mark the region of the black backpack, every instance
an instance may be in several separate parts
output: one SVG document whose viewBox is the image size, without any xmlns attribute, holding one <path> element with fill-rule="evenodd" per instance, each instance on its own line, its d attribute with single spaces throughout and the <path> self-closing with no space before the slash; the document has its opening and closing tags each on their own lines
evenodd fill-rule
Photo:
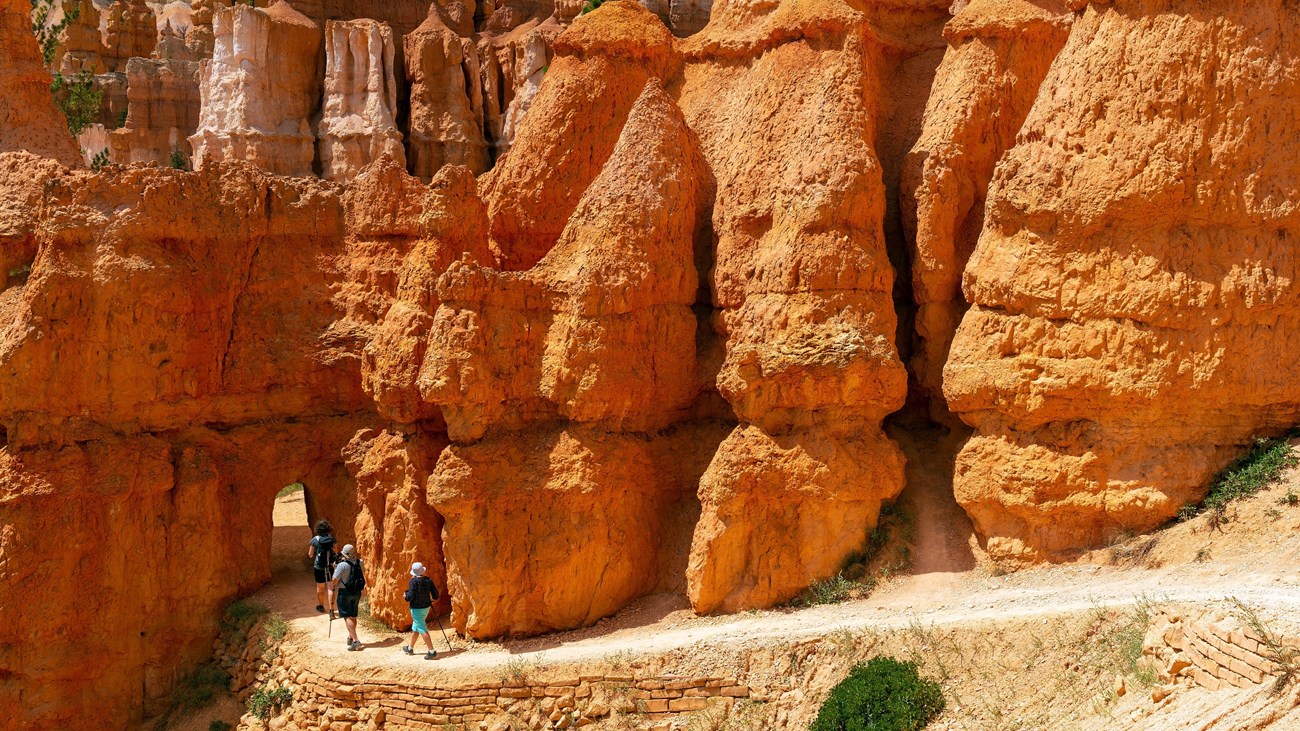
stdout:
<svg viewBox="0 0 1300 731">
<path fill-rule="evenodd" d="M 359 593 L 366 587 L 366 582 L 360 560 L 351 561 L 346 558 L 342 561 L 350 566 L 348 577 L 341 585 L 341 589 L 350 593 Z"/>
<path fill-rule="evenodd" d="M 332 550 L 333 545 L 335 545 L 335 538 L 331 535 L 317 536 L 316 547 L 316 551 L 314 559 L 313 567 L 322 570 L 326 570 L 336 563 L 336 555 Z"/>
</svg>

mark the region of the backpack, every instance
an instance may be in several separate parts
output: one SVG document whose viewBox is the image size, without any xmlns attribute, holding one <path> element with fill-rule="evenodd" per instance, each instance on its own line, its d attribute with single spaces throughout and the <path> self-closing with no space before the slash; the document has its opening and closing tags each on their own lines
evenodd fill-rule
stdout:
<svg viewBox="0 0 1300 731">
<path fill-rule="evenodd" d="M 317 546 L 313 564 L 313 568 L 324 570 L 328 569 L 337 562 L 332 548 L 336 541 L 332 535 L 317 536 L 313 543 Z"/>
<path fill-rule="evenodd" d="M 346 581 L 342 582 L 341 589 L 350 593 L 359 593 L 366 587 L 366 582 L 360 560 L 352 561 L 343 558 L 343 562 L 350 566 L 348 577 Z"/>
</svg>

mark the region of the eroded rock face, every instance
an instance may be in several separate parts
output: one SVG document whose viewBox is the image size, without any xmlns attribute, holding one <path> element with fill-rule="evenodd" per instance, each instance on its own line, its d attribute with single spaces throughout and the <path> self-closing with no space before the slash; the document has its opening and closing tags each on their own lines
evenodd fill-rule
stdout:
<svg viewBox="0 0 1300 731">
<path fill-rule="evenodd" d="M 1065 42 L 1073 16 L 1062 2 L 997 1 L 981 0 L 968 4 L 944 29 L 949 47 L 934 79 L 921 136 L 904 164 L 901 198 L 913 242 L 912 281 L 917 310 L 915 321 L 917 351 L 911 364 L 918 384 L 928 399 L 931 417 L 946 423 L 958 422 L 947 410 L 942 391 L 942 372 L 953 336 L 967 307 L 961 291 L 961 277 L 983 226 L 987 190 L 997 162 L 1013 143 L 1053 60 Z"/>
<path fill-rule="evenodd" d="M 198 129 L 191 139 L 196 170 L 217 161 L 247 161 L 268 172 L 296 176 L 312 174 L 315 138 L 309 121 L 320 97 L 320 81 L 314 61 L 321 46 L 321 28 L 282 0 L 278 0 L 265 9 L 239 4 L 217 12 L 214 19 L 215 44 L 212 59 L 202 64 L 200 75 L 201 109 Z M 301 63 L 285 64 L 283 59 L 301 59 Z"/>
<path fill-rule="evenodd" d="M 700 390 L 695 361 L 695 318 L 690 308 L 699 285 L 692 252 L 700 200 L 701 161 L 680 112 L 657 80 L 650 80 L 630 112 L 612 154 L 583 197 L 555 247 L 530 270 L 515 273 L 455 263 L 438 282 L 439 307 L 430 337 L 433 344 L 420 375 L 421 394 L 442 408 L 452 440 L 477 442 L 471 446 L 454 446 L 439 464 L 430 500 L 447 521 L 444 532 L 456 625 L 473 635 L 526 634 L 592 622 L 658 586 L 662 526 L 681 512 L 667 509 L 689 495 L 692 482 L 632 478 L 632 474 L 664 472 L 652 459 L 661 430 L 682 417 Z M 480 558 L 485 533 L 536 535 L 543 544 L 491 563 Z M 588 547 L 587 560 L 553 555 L 561 539 L 554 521 L 561 512 L 583 517 L 565 522 L 563 542 Z M 515 504 L 530 506 L 521 513 L 507 509 L 510 520 L 497 519 L 503 507 Z M 619 535 L 635 550 L 613 551 Z M 512 332 L 513 342 L 501 344 L 498 333 Z M 588 566 L 581 574 L 571 572 L 577 562 Z"/>
<path fill-rule="evenodd" d="M 63 0 L 61 8 L 65 18 L 76 13 L 77 18 L 67 25 L 60 33 L 58 55 L 56 62 L 59 71 L 70 75 L 85 71 L 95 74 L 105 73 L 108 69 L 103 58 L 105 48 L 100 31 L 100 13 L 92 0 Z"/>
<path fill-rule="evenodd" d="M 480 115 L 475 113 L 471 97 L 477 89 L 466 81 L 478 79 L 477 56 L 473 42 L 463 38 L 447 25 L 453 20 L 437 3 L 433 3 L 424 22 L 404 39 L 407 78 L 411 86 L 410 155 L 412 173 L 423 179 L 429 179 L 444 165 L 464 165 L 477 175 L 489 167 L 489 158 Z"/>
<path fill-rule="evenodd" d="M 79 167 L 81 163 L 79 152 L 62 115 L 53 102 L 49 89 L 51 78 L 43 67 L 37 44 L 31 33 L 30 4 L 21 0 L 0 0 L 0 152 L 24 151 L 56 160 L 66 166 Z"/>
<path fill-rule="evenodd" d="M 342 449 L 368 418 L 368 399 L 360 387 L 358 344 L 337 331 L 331 262 L 343 252 L 342 208 L 336 195 L 314 182 L 293 183 L 246 169 L 215 166 L 204 174 L 134 167 L 100 175 L 56 175 L 46 184 L 36 236 L 38 249 L 29 278 L 0 295 L 0 480 L 6 499 L 0 507 L 0 559 L 9 566 L 21 557 L 26 569 L 2 573 L 0 665 L 15 672 L 0 691 L 11 720 L 24 728 L 49 729 L 96 725 L 118 726 L 163 711 L 177 673 L 208 655 L 222 605 L 268 580 L 272 500 L 277 490 L 295 481 L 308 485 L 312 519 L 326 511 L 348 541 L 357 511 L 354 484 L 343 464 Z M 50 611 L 97 595 L 96 614 L 101 622 L 132 627 L 129 640 L 73 613 Z M 108 662 L 81 667 L 66 660 L 89 653 Z"/>
<path fill-rule="evenodd" d="M 386 156 L 404 164 L 405 159 L 401 134 L 396 127 L 397 83 L 393 69 L 395 48 L 392 30 L 387 25 L 371 20 L 331 21 L 325 26 L 326 68 L 322 114 L 318 127 L 319 149 L 324 178 L 335 180 L 348 180 L 373 160 Z"/>
<path fill-rule="evenodd" d="M 1300 224 L 1295 199 L 1298 46 L 1300 30 L 1292 5 L 1281 2 L 1228 3 L 1206 15 L 1198 2 L 1122 0 L 1088 5 L 1076 22 L 1014 146 L 999 165 L 989 192 L 985 225 L 962 286 L 971 307 L 957 332 L 943 376 L 950 407 L 977 430 L 957 459 L 955 492 L 994 555 L 1015 558 L 1058 557 L 1122 531 L 1149 531 L 1204 494 L 1208 479 L 1253 435 L 1281 430 L 1296 422 L 1298 397 L 1292 379 L 1278 376 L 1295 335 L 1295 261 L 1289 245 Z"/>
<path fill-rule="evenodd" d="M 114 161 L 120 163 L 144 162 L 171 165 L 173 153 L 179 153 L 187 162 L 192 156 L 189 137 L 196 131 L 199 119 L 200 93 L 199 83 L 200 65 L 197 61 L 132 58 L 126 66 L 127 114 L 123 125 L 109 134 Z"/>
<path fill-rule="evenodd" d="M 155 13 L 144 0 L 115 0 L 106 11 L 103 26 L 104 59 L 108 71 L 124 71 L 129 59 L 136 57 L 149 58 L 156 47 L 158 32 Z"/>
<path fill-rule="evenodd" d="M 876 94 L 880 49 L 865 38 L 866 18 L 841 1 L 818 9 L 792 2 L 776 6 L 731 2 L 715 4 L 711 27 L 692 38 L 681 101 L 712 170 L 719 193 L 711 215 L 717 240 L 711 281 L 716 312 L 713 319 L 726 348 L 716 385 L 745 424 L 723 444 L 700 485 L 703 513 L 692 550 L 688 591 L 696 611 L 733 610 L 785 601 L 813 581 L 833 574 L 847 555 L 861 545 L 876 519 L 873 507 L 902 490 L 902 455 L 879 430 L 883 417 L 903 404 L 907 378 L 893 346 L 892 277 L 880 225 L 884 204 L 879 164 L 873 150 L 876 120 L 868 103 Z M 772 442 L 802 445 L 798 459 L 780 460 L 754 474 L 737 466 L 757 454 L 775 453 Z M 823 545 L 830 553 L 810 561 L 804 545 Z M 810 39 L 782 43 L 795 28 Z M 865 519 L 850 526 L 839 521 L 842 514 Z M 849 532 L 815 536 L 828 527 L 842 527 Z M 737 73 L 735 58 L 746 58 L 745 70 Z M 791 510 L 808 522 L 790 523 Z M 805 487 L 799 479 L 821 475 Z M 794 528 L 795 536 L 775 535 Z"/>
</svg>

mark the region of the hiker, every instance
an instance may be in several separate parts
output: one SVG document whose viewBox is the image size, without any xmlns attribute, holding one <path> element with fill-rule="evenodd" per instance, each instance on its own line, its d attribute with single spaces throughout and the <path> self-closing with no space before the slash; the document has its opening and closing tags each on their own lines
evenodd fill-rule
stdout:
<svg viewBox="0 0 1300 731">
<path fill-rule="evenodd" d="M 307 554 L 312 561 L 312 568 L 316 585 L 317 612 L 334 611 L 333 591 L 327 591 L 327 585 L 330 581 L 332 573 L 338 560 L 338 554 L 333 551 L 336 540 L 332 533 L 332 525 L 326 520 L 320 520 L 315 527 L 316 534 L 310 541 Z"/>
<path fill-rule="evenodd" d="M 356 629 L 360 598 L 366 584 L 362 562 L 357 556 L 354 546 L 349 544 L 344 546 L 341 552 L 341 559 L 334 571 L 332 586 L 335 592 L 335 598 L 339 617 L 343 618 L 348 632 L 348 651 L 361 650 L 362 645 L 358 638 Z"/>
<path fill-rule="evenodd" d="M 419 562 L 414 562 L 410 570 L 411 578 L 404 596 L 409 605 L 412 618 L 412 625 L 409 645 L 403 646 L 403 652 L 413 656 L 417 638 L 422 637 L 427 648 L 425 659 L 436 659 L 437 653 L 433 648 L 433 644 L 426 625 L 426 620 L 433 602 L 438 598 L 438 592 L 433 581 L 425 575 L 427 569 Z"/>
</svg>

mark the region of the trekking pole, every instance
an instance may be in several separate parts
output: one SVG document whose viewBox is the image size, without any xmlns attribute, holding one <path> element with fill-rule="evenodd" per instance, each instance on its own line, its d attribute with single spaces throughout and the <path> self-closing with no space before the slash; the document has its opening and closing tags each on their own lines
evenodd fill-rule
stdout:
<svg viewBox="0 0 1300 731">
<path fill-rule="evenodd" d="M 448 651 L 454 651 L 445 631 L 445 629 L 441 624 L 440 619 L 436 613 L 434 615 L 436 623 L 437 623 L 443 635 L 448 647 Z"/>
</svg>

